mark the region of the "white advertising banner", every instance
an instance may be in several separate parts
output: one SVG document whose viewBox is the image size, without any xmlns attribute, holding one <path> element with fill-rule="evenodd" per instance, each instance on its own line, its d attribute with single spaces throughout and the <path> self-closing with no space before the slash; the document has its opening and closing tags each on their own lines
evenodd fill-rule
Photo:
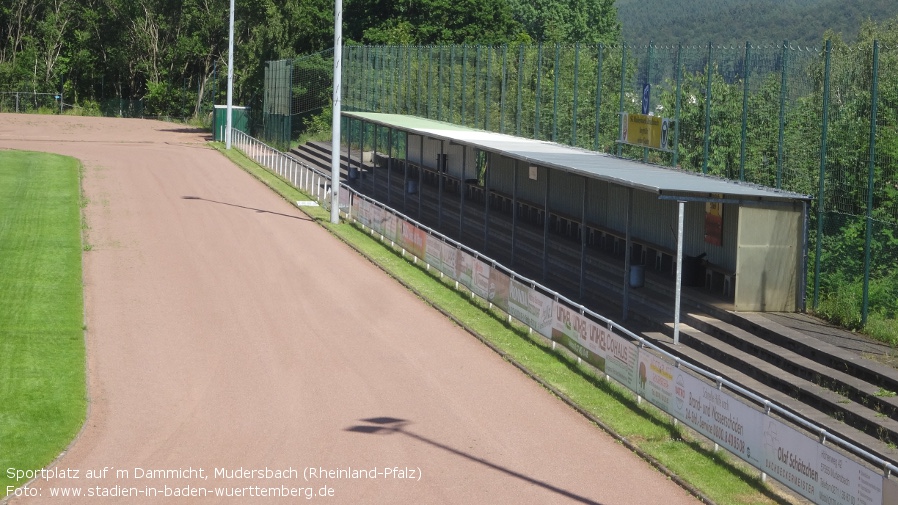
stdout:
<svg viewBox="0 0 898 505">
<path fill-rule="evenodd" d="M 449 243 L 443 242 L 442 247 L 441 260 L 442 258 L 442 272 L 451 278 L 458 280 L 457 271 L 457 260 L 458 248 Z"/>
<path fill-rule="evenodd" d="M 675 376 L 675 415 L 695 430 L 713 440 L 737 456 L 757 467 L 762 469 L 763 451 L 761 439 L 761 427 L 764 421 L 771 419 L 763 413 L 754 409 L 726 393 L 679 369 Z"/>
<path fill-rule="evenodd" d="M 425 259 L 426 263 L 438 270 L 443 271 L 442 262 L 442 253 L 444 245 L 443 241 L 432 235 L 427 238 L 426 245 Z"/>
<path fill-rule="evenodd" d="M 491 266 L 487 263 L 479 259 L 474 259 L 473 263 L 472 280 L 471 288 L 474 293 L 484 299 L 489 299 L 489 290 Z"/>
<path fill-rule="evenodd" d="M 474 288 L 472 280 L 474 264 L 474 257 L 464 251 L 458 250 L 456 257 L 457 261 L 456 266 L 456 272 L 457 276 L 456 278 L 460 283 L 473 291 Z"/>
<path fill-rule="evenodd" d="M 508 305 L 508 311 L 512 316 L 544 336 L 550 339 L 553 319 L 553 300 L 533 290 L 528 286 L 512 279 L 509 286 Z"/>
<path fill-rule="evenodd" d="M 600 347 L 604 353 L 605 367 L 605 373 L 633 391 L 637 391 L 638 377 L 638 361 L 639 348 L 629 339 L 619 336 L 605 328 L 600 328 L 604 331 L 601 334 Z"/>
<path fill-rule="evenodd" d="M 848 458 L 776 419 L 767 417 L 763 429 L 764 451 L 764 465 L 762 469 L 791 489 L 816 503 L 836 505 L 879 505 L 883 503 L 883 476 Z"/>
<path fill-rule="evenodd" d="M 677 406 L 676 400 L 681 397 L 676 394 L 675 374 L 680 373 L 673 365 L 651 352 L 639 352 L 639 387 L 635 392 L 660 409 L 672 415 L 677 415 L 682 409 L 682 405 Z"/>
<path fill-rule="evenodd" d="M 584 360 L 601 370 L 606 370 L 606 357 L 601 352 L 601 344 L 590 346 L 590 330 L 592 329 L 595 336 L 598 326 L 578 312 L 559 303 L 554 305 L 554 316 L 551 335 L 552 340 L 559 342 Z"/>
</svg>

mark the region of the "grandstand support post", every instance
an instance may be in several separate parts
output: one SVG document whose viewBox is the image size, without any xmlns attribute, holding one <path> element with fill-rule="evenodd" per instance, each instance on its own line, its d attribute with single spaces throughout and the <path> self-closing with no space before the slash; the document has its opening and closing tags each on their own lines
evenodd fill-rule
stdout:
<svg viewBox="0 0 898 505">
<path fill-rule="evenodd" d="M 510 266 L 514 267 L 515 261 L 516 242 L 517 234 L 517 230 L 518 202 L 517 198 L 518 192 L 518 183 L 519 173 L 518 164 L 516 161 L 514 164 L 513 180 L 512 195 L 512 220 L 511 243 L 511 251 Z"/>
<path fill-rule="evenodd" d="M 744 78 L 742 112 L 741 139 L 740 146 L 740 170 L 739 181 L 745 181 L 745 165 L 747 134 L 748 95 L 749 93 L 749 76 L 750 70 L 749 62 L 751 54 L 751 44 L 747 41 L 745 45 L 744 62 Z"/>
<path fill-rule="evenodd" d="M 225 131 L 226 149 L 231 149 L 232 131 L 231 133 L 232 123 L 233 91 L 233 81 L 234 77 L 233 72 L 234 35 L 234 0 L 230 0 L 229 27 L 228 71 L 227 90 L 226 130 Z"/>
<path fill-rule="evenodd" d="M 820 272 L 822 248 L 824 213 L 825 179 L 827 152 L 828 126 L 828 118 L 830 90 L 832 41 L 827 39 L 825 49 L 825 62 L 824 87 L 822 117 L 820 165 L 818 185 L 817 216 L 816 251 L 815 255 L 813 308 L 817 309 L 819 301 Z"/>
<path fill-rule="evenodd" d="M 579 295 L 581 302 L 585 295 L 585 284 L 587 241 L 588 234 L 587 231 L 587 218 L 589 178 L 584 177 L 582 200 L 581 204 L 580 229 L 580 267 L 579 290 Z"/>
<path fill-rule="evenodd" d="M 542 279 L 545 283 L 548 277 L 548 261 L 549 243 L 550 205 L 550 181 L 551 169 L 545 167 L 546 180 L 544 198 L 543 227 L 543 243 L 542 266 Z"/>
<path fill-rule="evenodd" d="M 331 179 L 331 205 L 330 222 L 336 225 L 339 221 L 339 195 L 340 177 L 339 164 L 340 160 L 341 90 L 342 62 L 342 0 L 335 0 L 335 23 L 334 56 L 333 101 L 333 117 Z"/>
<path fill-rule="evenodd" d="M 393 163 L 394 132 L 394 128 L 390 127 L 387 127 L 387 168 L 388 174 L 392 173 Z M 372 162 L 373 166 L 377 164 L 377 150 L 373 150 Z M 388 202 L 392 204 L 391 195 L 391 188 L 388 187 Z M 405 192 L 403 187 L 403 194 Z M 406 160 L 407 162 L 407 155 Z"/>
<path fill-rule="evenodd" d="M 458 236 L 460 242 L 463 235 L 465 192 L 467 191 L 466 180 L 467 145 L 462 145 L 462 157 L 461 176 L 459 182 L 459 191 L 460 203 L 458 220 L 459 232 Z"/>
<path fill-rule="evenodd" d="M 417 174 L 417 186 L 416 191 L 418 207 L 417 210 L 417 217 L 420 222 L 422 219 L 422 192 L 423 178 L 424 156 L 424 136 L 420 135 L 420 165 Z M 406 138 L 406 165 L 408 162 L 408 143 Z"/>
<path fill-rule="evenodd" d="M 864 276 L 862 306 L 861 325 L 866 327 L 869 309 L 869 289 L 871 262 L 871 251 L 873 220 L 872 216 L 875 168 L 876 128 L 877 116 L 878 90 L 879 56 L 879 42 L 874 39 L 873 52 L 873 60 L 871 106 L 868 177 L 866 221 L 865 255 L 864 266 Z"/>
<path fill-rule="evenodd" d="M 784 141 L 785 117 L 787 76 L 788 40 L 783 41 L 782 64 L 782 71 L 780 89 L 779 131 L 777 168 L 776 179 L 776 188 L 780 189 L 782 185 L 783 160 L 784 156 Z"/>
<path fill-rule="evenodd" d="M 628 188 L 627 193 L 627 206 L 625 226 L 624 266 L 623 285 L 622 316 L 622 321 L 627 321 L 629 309 L 631 254 L 632 240 L 631 230 L 634 208 L 633 188 Z"/>
<path fill-rule="evenodd" d="M 676 270 L 675 304 L 674 313 L 674 346 L 679 344 L 682 281 L 683 244 L 684 232 L 684 227 L 685 201 L 681 200 L 678 203 L 678 224 L 677 247 Z"/>
<path fill-rule="evenodd" d="M 487 158 L 486 165 L 483 176 L 484 178 L 483 182 L 484 186 L 484 232 L 483 236 L 484 242 L 483 247 L 483 251 L 488 254 L 489 238 L 490 208 L 490 169 L 491 153 L 488 152 L 484 154 Z"/>
<path fill-rule="evenodd" d="M 440 140 L 440 156 L 437 168 L 438 170 L 438 193 L 437 197 L 438 209 L 437 222 L 438 224 L 437 229 L 442 231 L 443 203 L 444 179 L 444 175 L 446 171 L 445 148 L 445 140 Z"/>
</svg>

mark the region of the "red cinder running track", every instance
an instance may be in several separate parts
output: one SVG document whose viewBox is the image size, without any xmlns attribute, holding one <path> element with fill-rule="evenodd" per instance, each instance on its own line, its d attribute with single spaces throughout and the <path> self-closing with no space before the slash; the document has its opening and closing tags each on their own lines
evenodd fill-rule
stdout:
<svg viewBox="0 0 898 505">
<path fill-rule="evenodd" d="M 314 492 L 313 502 L 341 504 L 692 504 L 698 501 L 303 215 L 206 144 L 206 135 L 175 124 L 145 120 L 0 114 L 0 147 L 50 152 L 77 157 L 84 163 L 90 249 L 84 258 L 90 412 L 83 432 L 50 469 L 78 471 L 79 479 L 43 478 L 30 483 L 42 496 L 10 503 L 298 503 Z M 53 498 L 65 488 L 114 497 Z M 87 480 L 87 470 L 101 475 Z"/>
</svg>

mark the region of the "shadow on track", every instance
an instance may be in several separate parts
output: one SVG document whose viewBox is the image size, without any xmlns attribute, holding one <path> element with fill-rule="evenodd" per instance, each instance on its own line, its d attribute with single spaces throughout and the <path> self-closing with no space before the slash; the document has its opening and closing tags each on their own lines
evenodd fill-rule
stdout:
<svg viewBox="0 0 898 505">
<path fill-rule="evenodd" d="M 313 221 L 313 219 L 303 216 L 298 216 L 265 210 L 241 205 L 207 199 L 196 196 L 183 196 L 180 198 L 187 200 L 197 200 L 240 208 L 254 211 L 257 213 L 263 213 L 276 215 L 304 221 Z"/>
<path fill-rule="evenodd" d="M 368 434 L 388 434 L 399 433 L 461 457 L 480 464 L 508 475 L 543 488 L 580 503 L 591 505 L 602 505 L 601 503 L 557 487 L 478 457 L 406 430 L 405 427 L 410 421 L 389 417 L 374 417 L 376 418 L 361 419 L 360 421 L 367 424 L 354 425 L 344 430 L 350 432 Z"/>
</svg>

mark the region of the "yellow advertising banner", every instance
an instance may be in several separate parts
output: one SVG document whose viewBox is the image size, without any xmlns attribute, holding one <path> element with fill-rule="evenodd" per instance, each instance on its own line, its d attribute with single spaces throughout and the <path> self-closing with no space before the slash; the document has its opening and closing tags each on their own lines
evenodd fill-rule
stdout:
<svg viewBox="0 0 898 505">
<path fill-rule="evenodd" d="M 640 114 L 628 114 L 626 113 L 622 115 L 622 135 L 621 142 L 629 144 L 642 146 L 657 149 L 668 150 L 668 142 L 669 120 L 666 118 Z"/>
</svg>

